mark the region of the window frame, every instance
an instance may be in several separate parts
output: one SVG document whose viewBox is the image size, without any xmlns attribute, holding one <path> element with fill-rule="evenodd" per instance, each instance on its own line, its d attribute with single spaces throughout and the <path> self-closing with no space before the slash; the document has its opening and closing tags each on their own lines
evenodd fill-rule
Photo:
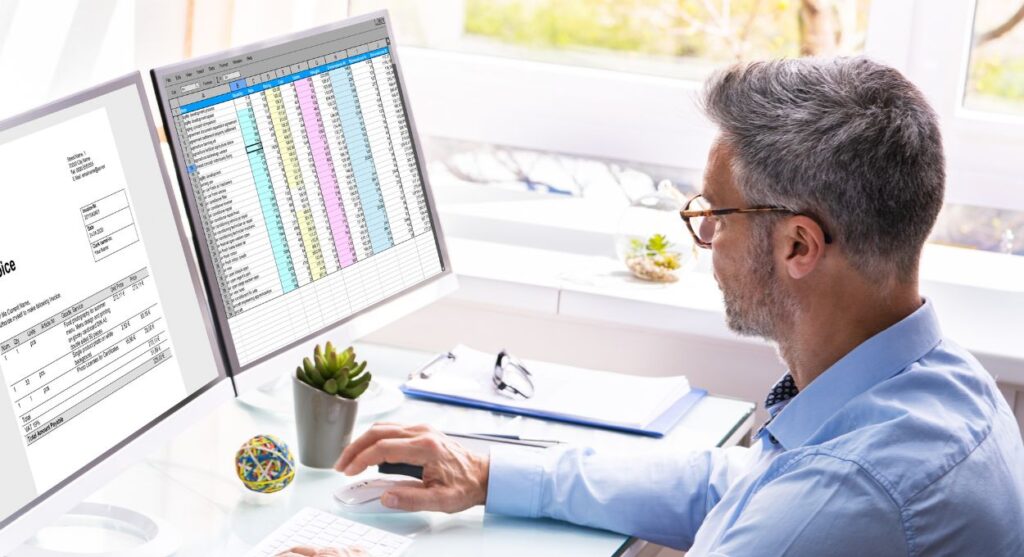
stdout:
<svg viewBox="0 0 1024 557">
<path fill-rule="evenodd" d="M 703 168 L 707 152 L 717 132 L 695 105 L 702 85 L 695 81 L 402 45 L 404 68 L 412 102 L 423 134 L 577 155 L 695 169 Z M 1024 118 L 967 109 L 962 105 L 967 84 L 976 0 L 876 0 L 871 6 L 864 54 L 901 70 L 922 89 L 941 119 L 947 156 L 947 201 L 959 203 L 1024 210 L 1024 188 L 1014 167 L 1024 147 Z M 959 40 L 934 40 L 954 35 Z"/>
<path fill-rule="evenodd" d="M 964 103 L 967 88 L 977 0 L 958 0 L 942 2 L 923 0 L 891 0 L 875 4 L 880 8 L 873 11 L 869 31 L 887 39 L 896 48 L 878 49 L 867 53 L 898 68 L 920 87 L 939 115 L 942 125 L 947 158 L 947 201 L 974 205 L 1024 210 L 1024 183 L 1019 178 L 1019 154 L 1024 151 L 1024 117 L 965 108 Z M 943 36 L 958 37 L 958 40 L 933 40 Z M 900 39 L 900 29 L 908 29 L 912 30 Z"/>
<path fill-rule="evenodd" d="M 423 132 L 428 135 L 576 155 L 690 168 L 702 168 L 716 130 L 700 113 L 695 104 L 701 86 L 698 82 L 614 71 L 400 45 L 410 99 Z M 608 133 L 614 130 L 629 130 L 619 134 Z"/>
</svg>

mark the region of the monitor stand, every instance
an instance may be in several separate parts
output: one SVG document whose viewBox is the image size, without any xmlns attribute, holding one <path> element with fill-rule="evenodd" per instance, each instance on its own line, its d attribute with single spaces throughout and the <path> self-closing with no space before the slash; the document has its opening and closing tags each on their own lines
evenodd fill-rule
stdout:
<svg viewBox="0 0 1024 557">
<path fill-rule="evenodd" d="M 255 389 L 239 395 L 236 400 L 240 403 L 254 409 L 281 417 L 287 417 L 292 415 L 291 393 L 290 393 L 292 373 L 282 373 L 282 374 Z"/>
<path fill-rule="evenodd" d="M 7 557 L 167 557 L 176 553 L 180 546 L 180 540 L 173 527 L 162 521 L 127 508 L 105 504 L 82 502 L 50 526 L 40 530 L 34 537 L 10 553 Z"/>
</svg>

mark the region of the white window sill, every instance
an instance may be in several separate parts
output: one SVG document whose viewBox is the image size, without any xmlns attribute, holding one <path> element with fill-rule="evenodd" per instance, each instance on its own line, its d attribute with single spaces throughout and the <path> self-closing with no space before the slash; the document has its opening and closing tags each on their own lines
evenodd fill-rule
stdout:
<svg viewBox="0 0 1024 557">
<path fill-rule="evenodd" d="M 445 203 L 440 208 L 455 272 L 459 275 L 461 288 L 454 296 L 458 300 L 541 314 L 741 342 L 764 343 L 757 339 L 739 337 L 726 328 L 721 294 L 707 267 L 709 260 L 706 253 L 696 267 L 682 274 L 678 283 L 656 284 L 635 280 L 613 256 L 614 235 L 621 208 L 604 206 L 581 199 L 532 199 L 522 200 L 505 199 L 499 202 Z M 979 356 L 1001 381 L 1024 385 L 1024 258 L 929 244 L 923 252 L 921 291 L 934 302 L 946 335 Z"/>
</svg>

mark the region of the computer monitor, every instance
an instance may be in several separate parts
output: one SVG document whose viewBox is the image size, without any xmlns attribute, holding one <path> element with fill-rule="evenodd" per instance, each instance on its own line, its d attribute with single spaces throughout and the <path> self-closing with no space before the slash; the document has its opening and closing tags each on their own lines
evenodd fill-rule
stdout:
<svg viewBox="0 0 1024 557">
<path fill-rule="evenodd" d="M 196 416 L 234 397 L 186 239 L 182 236 L 176 202 L 160 153 L 140 73 L 135 73 L 0 123 L 0 194 L 0 374 L 4 379 L 0 397 L 0 476 L 5 480 L 0 505 L 0 556 L 6 554 L 103 484 L 124 467 L 194 421 Z"/>
<path fill-rule="evenodd" d="M 297 34 L 153 70 L 152 76 L 213 309 L 239 393 L 290 371 L 320 342 L 345 343 L 437 299 L 455 286 L 398 64 L 386 12 L 378 12 Z"/>
</svg>

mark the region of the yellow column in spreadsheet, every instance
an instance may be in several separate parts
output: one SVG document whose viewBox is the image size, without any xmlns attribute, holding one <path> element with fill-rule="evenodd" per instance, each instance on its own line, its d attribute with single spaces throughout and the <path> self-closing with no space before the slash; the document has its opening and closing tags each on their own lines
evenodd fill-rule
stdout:
<svg viewBox="0 0 1024 557">
<path fill-rule="evenodd" d="M 269 109 L 281 155 L 286 179 L 290 190 L 295 190 L 303 187 L 301 175 L 294 142 L 294 138 L 287 120 L 281 94 L 276 87 L 265 92 Z M 296 207 L 296 215 L 311 274 L 312 280 L 318 280 L 326 275 L 326 268 L 322 253 L 319 247 L 319 240 L 315 232 L 312 213 L 308 207 Z"/>
</svg>

